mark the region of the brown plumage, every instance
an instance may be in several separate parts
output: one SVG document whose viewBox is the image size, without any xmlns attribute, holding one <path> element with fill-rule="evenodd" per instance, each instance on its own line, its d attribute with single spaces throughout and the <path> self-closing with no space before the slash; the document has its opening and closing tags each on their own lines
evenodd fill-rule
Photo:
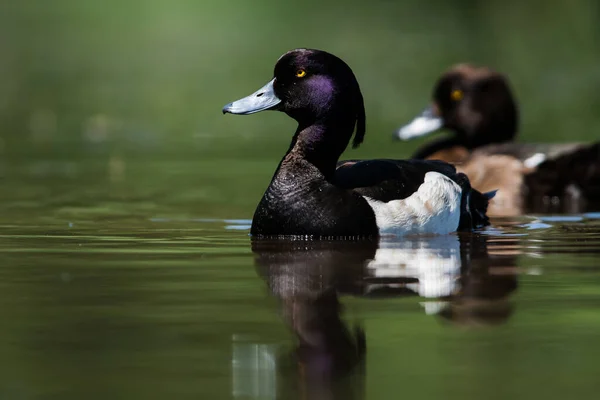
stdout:
<svg viewBox="0 0 600 400">
<path fill-rule="evenodd" d="M 486 67 L 478 67 L 468 64 L 461 64 L 451 68 L 440 77 L 434 88 L 432 105 L 421 115 L 395 132 L 395 137 L 406 140 L 422 136 L 442 128 L 452 131 L 452 135 L 432 141 L 417 150 L 413 157 L 419 159 L 442 160 L 453 164 L 470 179 L 473 188 L 483 192 L 498 189 L 497 195 L 490 203 L 488 210 L 489 215 L 498 216 L 520 215 L 524 212 L 577 212 L 600 209 L 600 144 L 529 144 L 512 142 L 517 135 L 519 119 L 518 107 L 506 76 Z"/>
</svg>

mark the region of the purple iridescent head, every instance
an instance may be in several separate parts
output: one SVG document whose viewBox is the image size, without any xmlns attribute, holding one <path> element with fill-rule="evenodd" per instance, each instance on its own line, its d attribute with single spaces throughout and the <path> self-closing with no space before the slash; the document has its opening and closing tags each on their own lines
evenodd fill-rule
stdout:
<svg viewBox="0 0 600 400">
<path fill-rule="evenodd" d="M 358 83 L 350 67 L 338 57 L 324 51 L 308 49 L 297 49 L 288 52 L 280 57 L 274 69 L 274 78 L 262 88 L 249 96 L 226 105 L 223 109 L 223 113 L 242 114 L 249 114 L 265 110 L 276 110 L 283 111 L 302 125 L 310 125 L 316 123 L 335 123 L 350 122 L 357 125 L 352 147 L 357 147 L 363 140 L 365 129 L 365 115 L 363 99 Z"/>
</svg>

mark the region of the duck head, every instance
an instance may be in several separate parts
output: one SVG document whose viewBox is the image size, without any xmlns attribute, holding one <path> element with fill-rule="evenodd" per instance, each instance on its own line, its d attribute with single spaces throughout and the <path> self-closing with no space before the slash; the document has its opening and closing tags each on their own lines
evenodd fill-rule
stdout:
<svg viewBox="0 0 600 400">
<path fill-rule="evenodd" d="M 408 124 L 400 128 L 394 133 L 394 137 L 401 140 L 408 140 L 424 136 L 443 128 L 450 130 L 455 134 L 447 145 L 461 145 L 470 150 L 487 144 L 507 142 L 515 138 L 518 122 L 518 111 L 507 80 L 504 76 L 487 68 L 480 68 L 467 64 L 462 64 L 453 67 L 439 78 L 434 88 L 432 104 Z M 422 153 L 423 158 L 427 155 Z"/>
<path fill-rule="evenodd" d="M 273 79 L 257 91 L 248 96 L 223 106 L 223 113 L 239 114 L 245 115 L 267 110 L 275 110 L 284 112 L 299 123 L 298 133 L 311 126 L 336 127 L 335 129 L 320 129 L 314 130 L 320 132 L 317 136 L 335 135 L 345 150 L 356 125 L 356 132 L 352 147 L 356 147 L 362 142 L 365 131 L 365 116 L 363 98 L 357 81 L 350 67 L 338 57 L 324 51 L 309 49 L 297 49 L 288 52 L 281 56 L 275 65 Z M 318 142 L 320 137 L 312 138 Z"/>
</svg>

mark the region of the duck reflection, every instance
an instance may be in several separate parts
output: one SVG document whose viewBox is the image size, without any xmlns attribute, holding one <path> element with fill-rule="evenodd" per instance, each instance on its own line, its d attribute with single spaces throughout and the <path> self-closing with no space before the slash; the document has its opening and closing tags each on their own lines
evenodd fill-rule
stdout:
<svg viewBox="0 0 600 400">
<path fill-rule="evenodd" d="M 350 328 L 342 319 L 343 308 L 339 299 L 340 294 L 360 295 L 364 273 L 365 262 L 374 257 L 378 243 L 367 241 L 360 242 L 294 241 L 287 242 L 256 240 L 251 244 L 256 257 L 257 270 L 267 283 L 270 290 L 280 301 L 283 319 L 299 340 L 291 358 L 293 363 L 282 363 L 282 370 L 291 364 L 295 373 L 290 374 L 300 377 L 294 382 L 285 380 L 285 398 L 290 398 L 291 393 L 296 393 L 299 398 L 314 399 L 351 399 L 362 398 L 364 379 L 364 366 L 366 347 L 365 333 L 360 324 Z M 282 375 L 290 375 L 289 371 L 280 371 Z M 290 385 L 297 386 L 297 390 L 290 389 Z"/>
<path fill-rule="evenodd" d="M 457 292 L 452 295 L 446 306 L 440 309 L 438 315 L 444 319 L 463 326 L 492 326 L 505 323 L 514 311 L 514 304 L 510 302 L 510 296 L 517 288 L 517 257 L 519 253 L 510 249 L 518 239 L 514 238 L 505 240 L 498 245 L 488 245 L 488 236 L 469 235 L 461 236 L 461 270 Z"/>
<path fill-rule="evenodd" d="M 509 243 L 503 242 L 501 246 L 488 247 L 488 236 L 466 233 L 458 236 L 448 235 L 410 241 L 385 241 L 381 242 L 374 259 L 367 263 L 366 294 L 372 297 L 382 296 L 417 295 L 425 299 L 421 303 L 427 314 L 434 314 L 448 321 L 463 325 L 494 325 L 505 322 L 513 312 L 513 305 L 509 302 L 510 295 L 517 287 L 516 264 L 518 253 L 505 250 Z"/>
<path fill-rule="evenodd" d="M 506 322 L 513 310 L 508 297 L 517 288 L 516 267 L 516 254 L 502 250 L 495 251 L 488 249 L 488 236 L 473 234 L 463 234 L 398 240 L 362 241 L 280 241 L 255 239 L 252 243 L 258 273 L 266 282 L 271 292 L 279 301 L 284 322 L 297 337 L 298 344 L 293 353 L 295 375 L 300 377 L 298 391 L 305 398 L 331 399 L 336 398 L 362 398 L 364 393 L 366 342 L 364 328 L 360 325 L 350 327 L 342 317 L 343 308 L 339 296 L 348 295 L 375 299 L 380 297 L 419 296 L 426 313 L 436 315 L 443 320 L 467 326 L 490 325 Z"/>
</svg>

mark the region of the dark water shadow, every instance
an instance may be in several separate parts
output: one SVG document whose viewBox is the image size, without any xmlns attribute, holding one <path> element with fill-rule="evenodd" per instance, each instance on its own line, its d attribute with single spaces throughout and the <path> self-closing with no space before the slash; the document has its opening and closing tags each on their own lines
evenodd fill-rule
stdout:
<svg viewBox="0 0 600 400">
<path fill-rule="evenodd" d="M 363 279 L 365 275 L 365 263 L 374 257 L 378 242 L 324 241 L 307 242 L 301 241 L 280 241 L 254 240 L 251 247 L 255 255 L 257 271 L 266 282 L 271 293 L 278 299 L 283 320 L 297 338 L 297 346 L 291 351 L 281 355 L 278 374 L 282 378 L 277 390 L 281 398 L 323 399 L 359 399 L 364 397 L 366 339 L 363 326 L 356 324 L 351 327 L 342 319 L 343 307 L 340 301 L 340 294 L 361 295 L 363 290 Z"/>
<path fill-rule="evenodd" d="M 509 297 L 517 289 L 516 255 L 505 251 L 490 249 L 488 245 L 489 237 L 484 235 L 463 234 L 445 236 L 397 240 L 365 241 L 305 241 L 253 240 L 252 245 L 258 274 L 264 279 L 272 295 L 278 299 L 283 321 L 297 338 L 297 345 L 277 366 L 279 375 L 278 394 L 285 392 L 284 398 L 337 399 L 359 399 L 365 397 L 366 359 L 367 344 L 364 325 L 355 322 L 352 326 L 344 320 L 341 298 L 347 295 L 373 299 L 408 296 L 420 297 L 425 313 L 436 315 L 441 320 L 464 326 L 490 326 L 505 323 L 515 311 Z"/>
</svg>

